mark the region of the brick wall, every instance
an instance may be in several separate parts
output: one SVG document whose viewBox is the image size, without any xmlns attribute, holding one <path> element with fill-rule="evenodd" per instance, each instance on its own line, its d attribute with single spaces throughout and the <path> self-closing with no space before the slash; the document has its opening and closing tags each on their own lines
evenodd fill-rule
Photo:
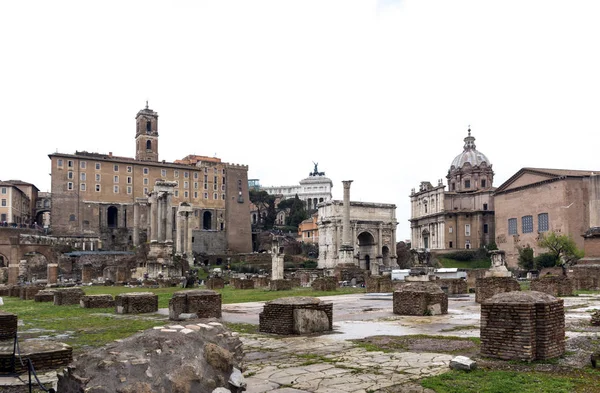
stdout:
<svg viewBox="0 0 600 393">
<path fill-rule="evenodd" d="M 54 299 L 54 304 L 59 306 L 64 305 L 72 305 L 76 304 L 79 305 L 81 298 L 85 295 L 84 291 L 80 288 L 75 287 L 73 288 L 63 288 L 55 290 Z"/>
<path fill-rule="evenodd" d="M 251 279 L 255 282 L 254 283 L 255 288 L 262 287 L 269 287 L 270 285 L 270 279 L 267 277 L 254 277 Z"/>
<path fill-rule="evenodd" d="M 366 278 L 366 293 L 388 293 L 393 291 L 393 287 L 391 277 L 387 276 L 370 276 Z"/>
<path fill-rule="evenodd" d="M 527 361 L 551 359 L 562 355 L 565 350 L 565 322 L 563 300 L 540 292 L 527 291 L 529 292 L 512 292 L 499 294 L 483 302 L 481 306 L 481 355 L 508 360 L 523 360 Z"/>
<path fill-rule="evenodd" d="M 38 292 L 44 288 L 45 287 L 35 286 L 22 286 L 24 287 L 20 287 L 20 299 L 23 300 L 33 300 Z"/>
<path fill-rule="evenodd" d="M 294 298 L 284 298 L 266 303 L 262 311 L 259 315 L 259 331 L 267 333 L 272 333 L 276 334 L 289 335 L 295 334 L 294 319 L 294 310 L 301 309 L 319 310 L 325 312 L 329 320 L 329 330 L 332 330 L 333 314 L 333 305 L 330 303 L 324 303 L 315 298 L 308 298 L 316 300 L 312 303 L 308 304 L 282 304 L 280 301 Z M 295 298 L 299 303 L 305 298 Z"/>
<path fill-rule="evenodd" d="M 97 295 L 86 295 L 81 297 L 80 303 L 81 308 L 111 308 L 115 307 L 115 302 L 112 295 L 106 294 L 99 294 Z"/>
<path fill-rule="evenodd" d="M 69 364 L 72 360 L 72 348 L 66 344 L 50 341 L 25 341 L 20 344 L 20 353 L 22 358 L 30 358 L 37 373 L 45 371 L 61 369 Z M 5 352 L 0 355 L 0 368 L 9 363 L 12 356 L 12 350 L 9 354 Z M 20 361 L 15 361 L 15 368 L 17 373 L 27 373 L 26 362 L 22 366 Z M 29 390 L 22 390 L 24 392 Z"/>
<path fill-rule="evenodd" d="M 8 313 L 9 312 L 0 311 L 0 340 L 10 339 L 14 338 L 17 332 L 18 320 L 16 314 Z"/>
<path fill-rule="evenodd" d="M 251 279 L 243 279 L 235 278 L 230 280 L 230 285 L 231 285 L 236 289 L 254 289 L 254 281 Z"/>
<path fill-rule="evenodd" d="M 115 306 L 117 314 L 126 314 L 149 313 L 158 311 L 158 296 L 150 292 L 135 292 L 131 293 L 120 294 L 115 297 Z"/>
<path fill-rule="evenodd" d="M 576 265 L 571 267 L 568 273 L 568 277 L 572 279 L 575 290 L 600 290 L 600 265 Z"/>
<path fill-rule="evenodd" d="M 476 279 L 476 296 L 475 300 L 477 303 L 481 303 L 485 300 L 490 298 L 495 295 L 501 293 L 515 291 L 520 291 L 520 286 L 517 280 L 511 277 L 485 277 Z"/>
<path fill-rule="evenodd" d="M 467 270 L 467 285 L 468 289 L 473 289 L 473 291 L 476 287 L 476 280 L 485 276 L 485 273 L 490 269 L 485 269 L 481 268 L 483 269 L 471 269 Z"/>
<path fill-rule="evenodd" d="M 336 291 L 338 286 L 338 282 L 336 278 L 334 277 L 321 277 L 323 278 L 318 278 L 313 281 L 311 285 L 312 289 L 316 291 Z"/>
<path fill-rule="evenodd" d="M 600 257 L 600 236 L 591 236 L 589 237 L 585 237 L 583 242 L 584 248 L 584 254 L 586 258 L 589 257 Z"/>
<path fill-rule="evenodd" d="M 439 279 L 434 281 L 445 293 L 449 295 L 464 294 L 468 293 L 468 289 L 467 280 L 458 278 L 454 279 L 445 278 L 447 279 Z"/>
<path fill-rule="evenodd" d="M 225 228 L 227 232 L 227 241 L 228 249 L 235 253 L 248 253 L 252 251 L 252 236 L 250 218 L 250 205 L 248 185 L 248 167 L 242 165 L 226 164 L 226 197 L 225 206 L 226 210 L 225 219 Z"/>
<path fill-rule="evenodd" d="M 188 291 L 183 291 L 175 292 L 169 302 L 169 319 L 174 320 L 179 320 L 182 313 L 195 313 L 198 318 L 221 318 L 222 314 L 221 305 L 222 305 L 221 294 L 211 290 L 192 290 Z"/>
<path fill-rule="evenodd" d="M 56 290 L 44 290 L 37 292 L 35 296 L 34 297 L 35 302 L 54 302 L 54 298 Z"/>
<path fill-rule="evenodd" d="M 572 296 L 574 293 L 573 288 L 573 284 L 572 280 L 567 277 L 562 275 L 558 276 L 549 275 L 545 275 L 537 279 L 531 280 L 530 287 L 531 290 L 546 293 L 555 297 L 562 296 Z"/>
<path fill-rule="evenodd" d="M 357 284 L 365 282 L 366 278 L 369 274 L 368 272 L 364 270 L 359 267 L 352 264 L 341 264 L 336 266 L 334 270 L 334 274 L 339 281 L 350 281 L 355 277 Z"/>
<path fill-rule="evenodd" d="M 393 293 L 393 313 L 400 315 L 425 315 L 429 314 L 430 307 L 439 303 L 441 314 L 447 314 L 448 310 L 448 299 L 447 294 L 443 292 L 437 284 L 433 283 L 408 283 L 403 285 Z"/>
<path fill-rule="evenodd" d="M 206 286 L 207 288 L 212 290 L 217 289 L 223 289 L 225 284 L 225 282 L 223 279 L 215 277 L 216 278 L 209 278 L 206 282 Z"/>
<path fill-rule="evenodd" d="M 283 279 L 281 280 L 271 280 L 270 283 L 270 290 L 275 291 L 287 290 L 291 290 L 293 285 L 292 281 Z"/>
</svg>

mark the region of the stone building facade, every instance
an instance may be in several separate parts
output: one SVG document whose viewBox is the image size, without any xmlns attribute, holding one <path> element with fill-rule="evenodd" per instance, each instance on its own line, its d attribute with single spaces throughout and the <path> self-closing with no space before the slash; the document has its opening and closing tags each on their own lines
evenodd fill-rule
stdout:
<svg viewBox="0 0 600 393">
<path fill-rule="evenodd" d="M 138 236 L 141 243 L 147 241 L 151 224 L 149 199 L 157 182 L 165 181 L 174 183 L 170 204 L 162 217 L 171 217 L 175 223 L 178 206 L 184 202 L 191 208 L 190 223 L 192 234 L 193 250 L 199 252 L 251 252 L 251 229 L 247 218 L 250 213 L 248 191 L 247 166 L 222 162 L 220 158 L 191 155 L 174 162 L 159 161 L 158 148 L 158 114 L 147 106 L 136 114 L 135 158 L 79 151 L 73 154 L 55 153 L 49 155 L 51 162 L 51 228 L 54 236 L 101 237 L 104 249 L 128 249 L 134 242 L 134 237 Z M 175 239 L 177 226 L 173 224 L 171 239 Z"/>
<path fill-rule="evenodd" d="M 0 223 L 5 224 L 28 225 L 35 221 L 35 205 L 38 195 L 38 188 L 33 184 L 17 180 L 10 180 L 8 181 L 0 181 Z"/>
<path fill-rule="evenodd" d="M 496 243 L 499 249 L 505 251 L 508 267 L 516 267 L 518 260 L 518 248 L 529 246 L 534 249 L 534 256 L 546 251 L 538 246 L 539 237 L 547 232 L 570 235 L 580 249 L 584 248 L 584 240 L 583 236 L 590 227 L 600 226 L 600 176 L 591 171 L 556 169 L 522 168 L 495 191 Z"/>
<path fill-rule="evenodd" d="M 349 262 L 353 263 L 362 269 L 371 270 L 374 265 L 389 267 L 396 266 L 396 230 L 397 222 L 395 214 L 396 206 L 391 204 L 360 202 L 349 202 L 349 225 L 348 234 L 350 242 L 350 249 L 353 253 L 354 260 Z M 343 235 L 344 203 L 341 201 L 333 200 L 319 204 L 318 215 L 319 247 L 319 255 L 318 268 L 334 268 L 341 263 L 348 263 L 348 261 L 342 261 Z"/>
<path fill-rule="evenodd" d="M 427 181 L 422 182 L 418 191 L 412 190 L 411 195 L 411 246 L 415 249 L 444 250 L 480 248 L 494 241 L 494 215 L 493 182 L 494 174 L 491 163 L 487 157 L 476 149 L 475 140 L 469 128 L 462 153 L 455 157 L 446 176 L 448 187 L 446 192 L 442 179 L 438 180 L 436 187 Z"/>
</svg>

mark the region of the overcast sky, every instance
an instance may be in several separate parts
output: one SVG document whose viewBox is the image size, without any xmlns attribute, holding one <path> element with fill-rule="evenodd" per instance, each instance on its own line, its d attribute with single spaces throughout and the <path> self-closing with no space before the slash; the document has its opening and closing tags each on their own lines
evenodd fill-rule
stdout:
<svg viewBox="0 0 600 393">
<path fill-rule="evenodd" d="M 249 178 L 259 178 L 262 185 L 292 185 L 312 172 L 314 160 L 334 183 L 334 198 L 342 199 L 342 180 L 353 180 L 351 199 L 397 205 L 398 240 L 409 238 L 410 190 L 424 180 L 433 182 L 445 178 L 453 158 L 461 152 L 469 124 L 479 150 L 490 158 L 498 187 L 523 166 L 600 170 L 598 135 L 600 127 L 600 1 L 482 1 L 423 0 L 259 1 L 4 1 L 0 3 L 0 180 L 19 179 L 33 183 L 44 192 L 50 189 L 50 153 L 82 150 L 134 157 L 135 116 L 148 99 L 150 107 L 159 113 L 159 158 L 171 161 L 192 154 L 219 156 L 223 161 L 249 165 Z"/>
</svg>

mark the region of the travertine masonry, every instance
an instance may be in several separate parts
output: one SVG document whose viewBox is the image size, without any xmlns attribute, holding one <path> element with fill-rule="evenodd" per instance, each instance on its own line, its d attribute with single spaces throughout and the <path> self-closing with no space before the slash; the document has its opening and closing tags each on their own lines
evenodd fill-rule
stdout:
<svg viewBox="0 0 600 393">
<path fill-rule="evenodd" d="M 158 311 L 158 296 L 150 292 L 134 292 L 130 293 L 120 294 L 115 297 L 116 314 L 126 314 L 149 313 Z"/>
<path fill-rule="evenodd" d="M 112 308 L 116 305 L 112 295 L 106 294 L 99 294 L 97 295 L 87 295 L 82 297 L 80 301 L 80 306 L 83 308 Z"/>
<path fill-rule="evenodd" d="M 287 335 L 307 333 L 328 330 L 332 330 L 333 312 L 333 305 L 330 303 L 325 303 L 317 298 L 307 297 L 289 297 L 278 299 L 265 303 L 263 310 L 259 315 L 259 329 L 261 332 Z M 316 329 L 311 329 L 311 325 L 301 321 L 302 311 L 308 311 L 303 315 L 305 320 L 307 316 L 319 321 L 326 320 L 326 327 L 318 323 L 315 324 Z"/>
<path fill-rule="evenodd" d="M 477 303 L 481 303 L 485 300 L 490 298 L 496 294 L 514 291 L 520 291 L 520 286 L 517 280 L 511 277 L 484 277 L 482 278 L 477 278 L 476 283 L 476 296 L 475 300 Z"/>
<path fill-rule="evenodd" d="M 81 299 L 85 294 L 82 289 L 77 287 L 71 288 L 63 288 L 55 290 L 54 301 L 54 305 L 75 305 L 73 304 L 79 305 Z"/>
<path fill-rule="evenodd" d="M 221 318 L 221 294 L 211 290 L 192 290 L 188 291 L 183 291 L 175 292 L 169 302 L 169 319 L 174 320 L 179 320 L 181 314 L 188 313 L 195 313 L 198 318 Z"/>
<path fill-rule="evenodd" d="M 393 293 L 393 313 L 400 315 L 435 315 L 448 313 L 448 298 L 447 294 L 443 292 L 439 286 L 433 282 L 416 282 L 403 284 Z"/>
<path fill-rule="evenodd" d="M 546 293 L 553 296 L 557 297 L 562 296 L 572 296 L 574 293 L 573 288 L 573 284 L 572 280 L 565 276 L 557 276 L 547 275 L 531 281 L 530 287 L 532 291 L 536 291 Z"/>
<path fill-rule="evenodd" d="M 565 350 L 565 320 L 563 300 L 544 293 L 533 291 L 522 292 L 514 291 L 496 295 L 484 301 L 481 306 L 481 355 L 508 360 L 522 360 L 527 361 L 551 359 L 562 355 Z"/>
</svg>

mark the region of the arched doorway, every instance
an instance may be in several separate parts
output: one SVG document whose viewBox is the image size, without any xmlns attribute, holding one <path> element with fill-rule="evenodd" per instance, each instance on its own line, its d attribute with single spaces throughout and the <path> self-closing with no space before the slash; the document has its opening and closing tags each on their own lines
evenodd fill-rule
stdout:
<svg viewBox="0 0 600 393">
<path fill-rule="evenodd" d="M 118 210 L 115 206 L 110 206 L 107 210 L 107 226 L 110 228 L 115 228 L 117 227 L 118 219 Z"/>
<path fill-rule="evenodd" d="M 0 254 L 0 268 L 4 267 L 8 267 L 9 265 L 9 260 L 4 255 Z"/>
<path fill-rule="evenodd" d="M 203 214 L 203 228 L 204 230 L 208 230 L 212 229 L 212 213 L 208 211 L 205 211 Z"/>
<path fill-rule="evenodd" d="M 374 237 L 370 232 L 364 231 L 358 235 L 357 240 L 358 240 L 359 264 L 360 267 L 366 270 L 371 270 L 370 261 L 370 255 L 376 255 L 378 250 L 377 249 Z"/>
</svg>

